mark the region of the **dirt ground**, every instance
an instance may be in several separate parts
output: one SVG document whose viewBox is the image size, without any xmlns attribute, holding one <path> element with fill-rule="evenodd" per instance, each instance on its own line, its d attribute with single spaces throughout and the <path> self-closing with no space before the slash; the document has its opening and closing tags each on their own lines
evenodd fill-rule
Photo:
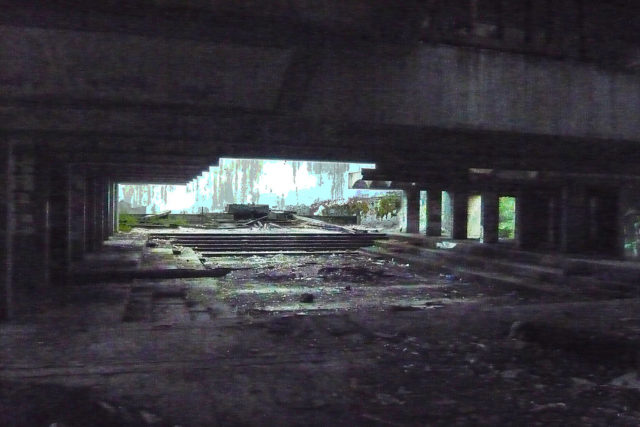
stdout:
<svg viewBox="0 0 640 427">
<path fill-rule="evenodd" d="M 640 304 L 638 299 L 597 300 L 578 292 L 570 298 L 468 282 L 436 271 L 427 273 L 410 265 L 359 253 L 336 256 L 282 256 L 208 259 L 203 268 L 227 268 L 230 272 L 222 277 L 117 280 L 55 288 L 30 298 L 16 320 L 0 325 L 0 425 L 5 426 L 176 426 L 338 425 L 421 426 L 483 425 L 492 426 L 566 425 L 640 426 L 640 381 L 636 378 Z M 115 267 L 119 256 L 138 269 L 183 266 L 197 259 L 197 254 L 174 255 L 164 247 L 146 248 L 135 238 L 120 236 L 105 253 Z"/>
</svg>

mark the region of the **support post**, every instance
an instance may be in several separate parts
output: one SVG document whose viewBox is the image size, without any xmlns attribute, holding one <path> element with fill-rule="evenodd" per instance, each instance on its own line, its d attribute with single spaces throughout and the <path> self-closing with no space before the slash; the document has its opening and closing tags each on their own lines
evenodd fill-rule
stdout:
<svg viewBox="0 0 640 427">
<path fill-rule="evenodd" d="M 427 227 L 426 232 L 427 236 L 442 236 L 442 191 L 439 189 L 432 189 L 427 191 Z"/>
<path fill-rule="evenodd" d="M 13 308 L 12 293 L 13 289 L 12 276 L 12 229 L 13 191 L 12 162 L 12 151 L 11 142 L 3 138 L 0 141 L 0 178 L 4 184 L 0 186 L 0 320 L 7 320 L 11 318 L 13 314 Z"/>
<path fill-rule="evenodd" d="M 119 219 L 118 208 L 118 196 L 119 198 L 118 192 L 119 188 L 118 187 L 118 183 L 114 182 L 113 185 L 113 234 L 116 234 L 119 230 L 120 232 L 120 225 L 118 219 Z"/>
<path fill-rule="evenodd" d="M 51 168 L 49 176 L 51 190 L 49 195 L 50 217 L 50 251 L 51 279 L 56 285 L 65 284 L 67 278 L 70 265 L 70 252 L 68 248 L 70 243 L 68 229 L 69 197 L 69 176 L 67 166 L 61 161 L 62 165 Z"/>
<path fill-rule="evenodd" d="M 74 165 L 69 165 L 68 173 L 69 175 L 68 183 L 69 199 L 67 224 L 69 239 L 69 245 L 68 247 L 70 260 L 75 261 L 82 259 L 86 250 L 85 241 L 86 228 L 85 230 L 86 212 L 85 204 L 86 196 L 86 177 L 85 173 L 80 166 Z"/>
<path fill-rule="evenodd" d="M 406 205 L 406 233 L 419 233 L 420 211 L 420 191 L 416 188 L 409 188 L 404 191 L 405 195 Z"/>
<path fill-rule="evenodd" d="M 587 215 L 588 211 L 586 191 L 584 187 L 576 184 L 567 184 L 562 191 L 562 197 L 561 240 L 561 250 L 566 253 L 579 253 L 585 250 L 588 234 L 588 228 Z"/>
<path fill-rule="evenodd" d="M 98 249 L 101 245 L 104 239 L 104 204 L 105 197 L 104 193 L 105 191 L 103 178 L 97 176 L 94 182 L 94 225 L 95 223 L 94 232 L 94 249 Z"/>
<path fill-rule="evenodd" d="M 105 202 L 104 223 L 104 239 L 102 240 L 106 240 L 111 236 L 113 223 L 112 222 L 112 188 L 111 183 L 107 178 L 105 181 L 105 197 L 104 204 Z"/>
<path fill-rule="evenodd" d="M 481 196 L 481 211 L 482 233 L 482 242 L 491 244 L 493 243 L 497 243 L 499 239 L 498 231 L 499 223 L 499 198 L 496 191 L 484 191 Z"/>
<path fill-rule="evenodd" d="M 91 174 L 88 170 L 87 179 L 86 219 L 85 247 L 89 253 L 95 250 L 97 246 L 96 241 L 96 205 L 95 178 Z"/>
<path fill-rule="evenodd" d="M 450 193 L 452 204 L 452 215 L 453 219 L 452 234 L 452 238 L 462 240 L 467 238 L 468 208 L 468 195 L 466 191 L 461 190 L 457 190 Z"/>
</svg>

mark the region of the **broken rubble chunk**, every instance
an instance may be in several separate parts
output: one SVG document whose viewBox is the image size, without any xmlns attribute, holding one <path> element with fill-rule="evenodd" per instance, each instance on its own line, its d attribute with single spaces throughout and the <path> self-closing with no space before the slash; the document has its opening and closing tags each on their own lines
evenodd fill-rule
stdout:
<svg viewBox="0 0 640 427">
<path fill-rule="evenodd" d="M 531 410 L 531 412 L 540 412 L 548 410 L 565 410 L 567 409 L 567 405 L 565 403 L 561 402 L 557 402 L 555 403 L 551 403 L 539 405 L 534 405 L 534 406 Z"/>
<path fill-rule="evenodd" d="M 636 371 L 632 371 L 613 379 L 610 383 L 611 385 L 624 388 L 640 390 L 640 377 Z"/>
<path fill-rule="evenodd" d="M 145 423 L 149 425 L 158 424 L 162 421 L 162 418 L 150 412 L 144 410 L 140 410 L 142 411 L 139 411 L 141 417 L 145 422 Z"/>
</svg>

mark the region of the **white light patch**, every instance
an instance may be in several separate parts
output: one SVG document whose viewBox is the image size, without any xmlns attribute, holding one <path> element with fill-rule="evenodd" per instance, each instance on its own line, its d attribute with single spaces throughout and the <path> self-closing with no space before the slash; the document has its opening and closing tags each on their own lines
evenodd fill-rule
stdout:
<svg viewBox="0 0 640 427">
<path fill-rule="evenodd" d="M 173 212 L 180 212 L 184 210 L 188 210 L 195 202 L 195 193 L 191 192 L 187 192 L 187 188 L 186 185 L 182 185 L 176 186 L 167 194 L 167 204 L 165 209 L 170 210 Z"/>
<path fill-rule="evenodd" d="M 260 193 L 274 193 L 280 195 L 287 194 L 291 191 L 313 188 L 317 186 L 317 180 L 315 176 L 310 175 L 307 167 L 301 167 L 296 170 L 295 181 L 295 185 L 293 182 L 293 163 L 284 161 L 269 161 L 264 164 L 260 181 Z"/>
</svg>

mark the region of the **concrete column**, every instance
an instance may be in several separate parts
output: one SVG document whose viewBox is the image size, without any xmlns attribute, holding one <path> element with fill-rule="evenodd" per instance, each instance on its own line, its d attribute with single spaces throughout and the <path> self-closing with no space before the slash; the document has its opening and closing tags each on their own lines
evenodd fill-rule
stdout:
<svg viewBox="0 0 640 427">
<path fill-rule="evenodd" d="M 426 232 L 427 236 L 441 236 L 442 232 L 442 191 L 439 189 L 427 190 L 427 227 Z"/>
<path fill-rule="evenodd" d="M 103 240 L 107 240 L 112 234 L 112 229 L 113 225 L 112 218 L 112 198 L 113 200 L 112 187 L 111 183 L 108 179 L 104 181 L 104 219 L 103 225 L 104 229 Z"/>
<path fill-rule="evenodd" d="M 50 207 L 50 199 L 51 185 L 49 177 L 51 165 L 47 156 L 46 148 L 38 152 L 36 172 L 35 176 L 36 180 L 36 187 L 34 217 L 34 221 L 37 237 L 35 244 L 40 254 L 39 262 L 41 267 L 41 278 L 37 284 L 43 288 L 47 287 L 51 284 L 50 271 L 51 250 Z"/>
<path fill-rule="evenodd" d="M 468 208 L 468 195 L 466 191 L 456 191 L 450 193 L 453 214 L 452 239 L 467 239 Z"/>
<path fill-rule="evenodd" d="M 420 193 L 419 189 L 415 188 L 411 188 L 404 191 L 405 195 L 406 205 L 406 233 L 419 233 L 420 209 Z"/>
<path fill-rule="evenodd" d="M 94 249 L 98 249 L 104 240 L 104 224 L 105 210 L 104 208 L 105 194 L 104 180 L 100 177 L 96 177 L 94 181 L 94 186 L 93 190 L 94 198 Z"/>
<path fill-rule="evenodd" d="M 481 211 L 482 233 L 482 243 L 497 243 L 499 239 L 498 231 L 499 223 L 499 198 L 496 191 L 486 191 L 481 194 Z"/>
<path fill-rule="evenodd" d="M 69 177 L 67 165 L 61 165 L 57 164 L 51 168 L 49 175 L 50 187 L 49 201 L 50 213 L 49 217 L 50 223 L 50 251 L 51 279 L 54 285 L 65 284 L 70 266 L 70 252 L 68 248 L 70 243 L 68 229 L 69 203 Z"/>
<path fill-rule="evenodd" d="M 113 225 L 112 214 L 112 209 L 113 207 L 112 202 L 113 198 L 112 189 L 112 184 L 108 179 L 105 183 L 105 224 L 104 222 L 105 230 L 105 239 L 108 239 L 112 234 Z"/>
<path fill-rule="evenodd" d="M 13 221 L 12 217 L 13 203 L 12 149 L 10 141 L 0 138 L 0 179 L 3 184 L 0 187 L 0 320 L 6 320 L 12 317 L 13 311 L 12 294 L 13 296 L 12 269 L 12 237 Z"/>
<path fill-rule="evenodd" d="M 95 238 L 96 228 L 96 208 L 95 185 L 95 178 L 91 175 L 90 171 L 87 171 L 86 192 L 86 218 L 85 241 L 85 247 L 88 252 L 94 251 L 97 247 Z"/>
<path fill-rule="evenodd" d="M 587 219 L 588 213 L 588 198 L 584 187 L 576 184 L 568 184 L 562 189 L 561 208 L 561 235 L 560 248 L 563 252 L 570 253 L 577 253 L 585 251 L 588 235 L 588 223 Z"/>
<path fill-rule="evenodd" d="M 85 243 L 85 237 L 86 209 L 85 205 L 86 199 L 86 173 L 79 165 L 69 165 L 68 170 L 68 181 L 69 201 L 68 208 L 67 225 L 69 240 L 68 250 L 70 260 L 75 261 L 82 259 L 86 250 Z"/>
<path fill-rule="evenodd" d="M 42 286 L 42 282 L 46 275 L 45 270 L 47 265 L 40 262 L 46 252 L 39 222 L 42 207 L 36 178 L 37 152 L 35 142 L 29 138 L 21 138 L 12 141 L 12 175 L 13 185 L 12 189 L 13 205 L 13 226 L 11 231 L 13 235 L 12 250 L 13 263 L 12 261 L 13 287 L 16 296 L 23 295 L 22 290 L 33 290 Z"/>
<path fill-rule="evenodd" d="M 118 191 L 118 185 L 117 183 L 113 183 L 113 196 L 114 194 L 113 201 L 113 232 L 114 234 L 118 232 L 119 230 L 119 222 L 118 199 L 119 196 Z"/>
</svg>

